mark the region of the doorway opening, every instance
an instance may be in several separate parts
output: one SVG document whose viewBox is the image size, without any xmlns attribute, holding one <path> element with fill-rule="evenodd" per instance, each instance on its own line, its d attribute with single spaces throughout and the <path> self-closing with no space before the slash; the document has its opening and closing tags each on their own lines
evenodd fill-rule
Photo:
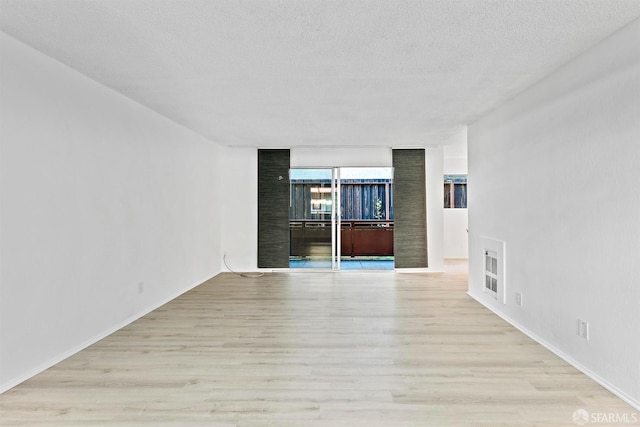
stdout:
<svg viewBox="0 0 640 427">
<path fill-rule="evenodd" d="M 290 170 L 290 268 L 306 268 L 340 270 L 394 270 L 393 237 L 393 168 L 338 168 L 307 168 Z"/>
</svg>

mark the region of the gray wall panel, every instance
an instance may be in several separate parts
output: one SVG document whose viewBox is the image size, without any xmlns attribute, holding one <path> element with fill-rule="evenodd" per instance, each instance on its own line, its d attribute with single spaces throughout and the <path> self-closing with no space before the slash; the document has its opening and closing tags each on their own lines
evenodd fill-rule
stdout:
<svg viewBox="0 0 640 427">
<path fill-rule="evenodd" d="M 258 268 L 289 268 L 290 241 L 289 220 L 289 182 L 290 150 L 258 150 Z"/>
<path fill-rule="evenodd" d="M 394 252 L 396 268 L 424 268 L 428 266 L 427 249 L 426 209 L 425 149 L 393 149 L 394 182 Z"/>
</svg>

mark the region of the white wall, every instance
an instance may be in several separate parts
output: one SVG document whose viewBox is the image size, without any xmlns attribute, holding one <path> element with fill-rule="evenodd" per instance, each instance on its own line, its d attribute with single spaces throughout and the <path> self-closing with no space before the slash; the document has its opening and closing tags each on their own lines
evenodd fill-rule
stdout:
<svg viewBox="0 0 640 427">
<path fill-rule="evenodd" d="M 468 258 L 468 209 L 458 208 L 454 209 L 443 209 L 444 247 L 444 258 L 451 259 L 463 259 Z"/>
<path fill-rule="evenodd" d="M 444 271 L 444 215 L 443 167 L 443 162 L 444 150 L 442 146 L 430 146 L 426 148 L 426 175 L 427 221 L 428 271 L 435 272 Z"/>
<path fill-rule="evenodd" d="M 636 406 L 640 409 L 640 262 L 640 173 L 640 21 L 635 21 L 507 104 L 471 126 L 469 132 L 470 294 Z M 478 240 L 481 235 L 505 242 L 506 304 L 502 305 L 482 292 L 482 255 Z M 577 337 L 577 318 L 590 322 L 590 341 Z M 515 292 L 523 293 L 523 307 L 515 306 Z"/>
<path fill-rule="evenodd" d="M 257 223 L 257 148 L 230 147 L 224 149 L 224 157 L 225 161 L 221 164 L 222 180 L 225 190 L 222 195 L 223 217 L 223 240 L 222 249 L 226 256 L 226 262 L 230 269 L 237 272 L 257 271 Z"/>
<path fill-rule="evenodd" d="M 222 166 L 223 181 L 227 190 L 223 196 L 224 206 L 223 252 L 227 252 L 227 263 L 233 271 L 257 271 L 257 148 L 224 148 L 224 162 Z M 441 147 L 426 147 L 428 249 L 429 253 L 429 271 L 442 271 L 444 267 L 443 258 L 443 219 L 442 168 L 443 156 Z M 392 165 L 391 148 L 363 148 L 355 147 L 325 148 L 292 147 L 291 152 L 291 166 L 296 167 L 366 166 L 388 167 Z"/>
<path fill-rule="evenodd" d="M 468 209 L 464 208 L 456 208 L 454 209 L 444 209 L 444 258 L 468 258 Z M 458 174 L 465 175 L 468 173 L 467 162 L 467 128 L 465 127 L 453 138 L 451 143 L 444 146 L 444 174 Z"/>
<path fill-rule="evenodd" d="M 293 147 L 291 150 L 291 165 L 293 168 L 316 167 L 392 167 L 392 152 L 391 148 L 381 147 Z"/>
<path fill-rule="evenodd" d="M 0 114 L 2 121 L 0 144 L 0 234 L 0 393 L 220 272 L 220 182 L 218 175 L 218 150 L 214 144 L 5 35 L 0 33 L 1 77 Z M 145 291 L 137 292 L 141 282 Z"/>
<path fill-rule="evenodd" d="M 443 146 L 444 150 L 444 168 L 445 174 L 467 174 L 468 169 L 467 162 L 468 155 L 467 142 L 467 127 L 463 127 L 455 136 L 451 138 L 449 143 Z"/>
</svg>

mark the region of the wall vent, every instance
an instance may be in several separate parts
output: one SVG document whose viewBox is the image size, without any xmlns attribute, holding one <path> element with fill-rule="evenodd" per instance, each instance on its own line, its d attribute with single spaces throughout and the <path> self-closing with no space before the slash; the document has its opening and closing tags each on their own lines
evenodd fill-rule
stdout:
<svg viewBox="0 0 640 427">
<path fill-rule="evenodd" d="M 482 266 L 482 280 L 484 293 L 503 303 L 506 303 L 505 294 L 505 281 L 504 242 L 487 238 L 481 238 L 482 255 L 483 259 Z"/>
<path fill-rule="evenodd" d="M 497 257 L 497 252 L 493 251 L 485 250 L 485 292 L 490 293 L 497 299 L 497 284 L 498 280 Z"/>
</svg>

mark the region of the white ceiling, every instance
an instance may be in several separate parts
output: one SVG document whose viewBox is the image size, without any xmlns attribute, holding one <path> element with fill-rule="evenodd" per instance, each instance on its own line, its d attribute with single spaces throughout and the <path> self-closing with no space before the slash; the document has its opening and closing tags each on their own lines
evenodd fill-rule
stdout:
<svg viewBox="0 0 640 427">
<path fill-rule="evenodd" d="M 298 0 L 0 0 L 0 24 L 3 31 L 177 122 L 220 144 L 247 146 L 305 146 L 322 145 L 387 146 L 441 144 L 470 123 L 570 60 L 640 15 L 640 0 Z"/>
</svg>

